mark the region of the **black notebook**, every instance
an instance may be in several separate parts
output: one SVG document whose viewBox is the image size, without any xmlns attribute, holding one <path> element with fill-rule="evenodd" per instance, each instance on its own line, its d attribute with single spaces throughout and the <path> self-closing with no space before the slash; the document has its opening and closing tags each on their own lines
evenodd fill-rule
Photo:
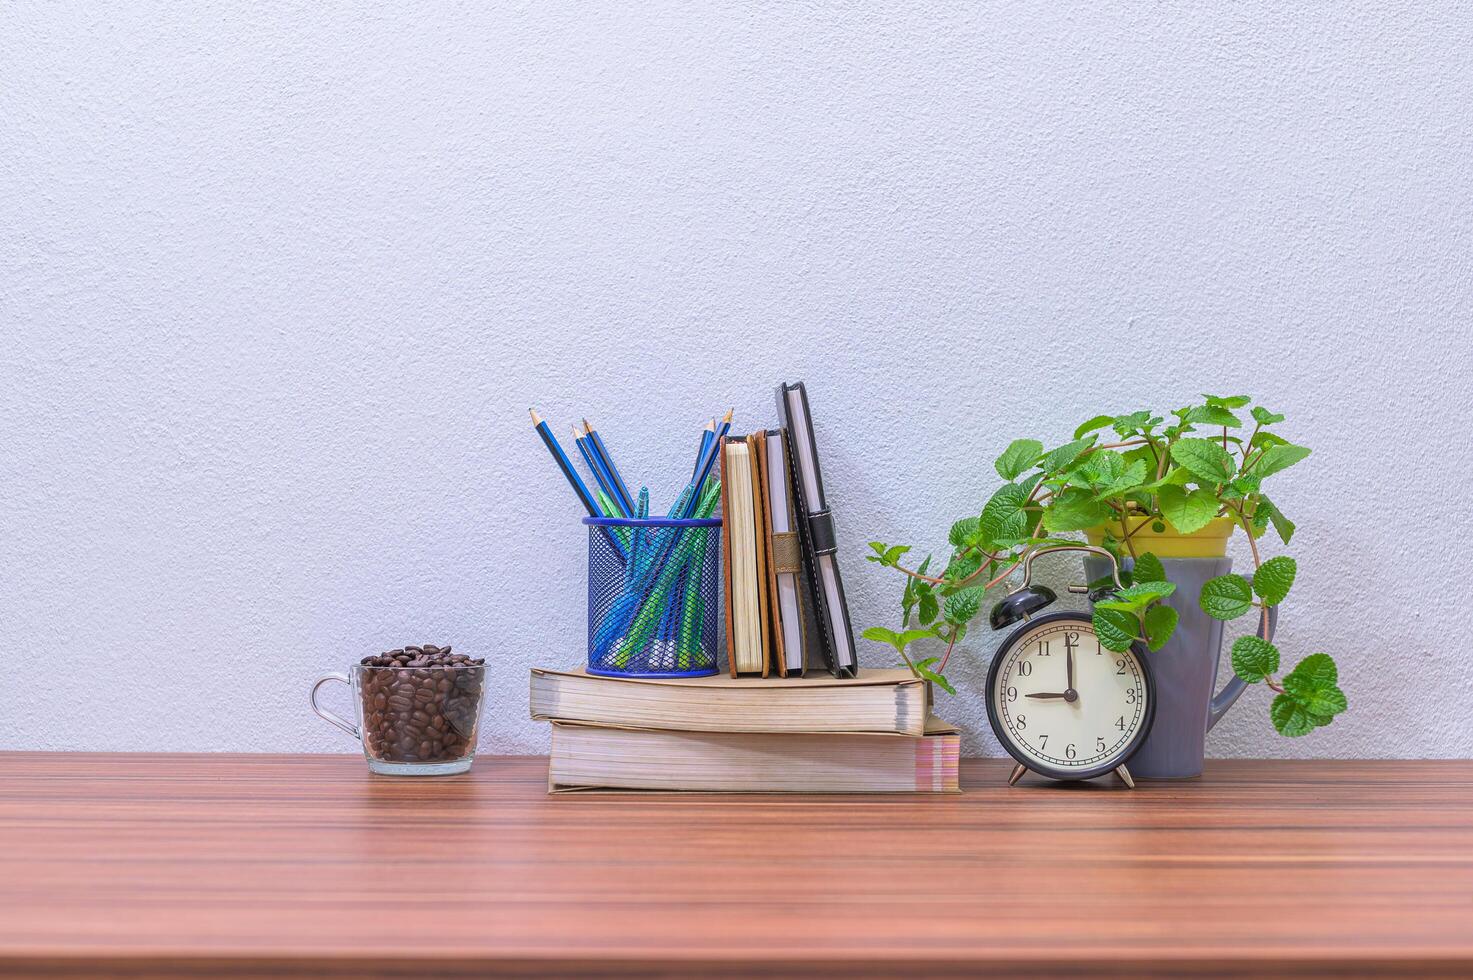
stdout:
<svg viewBox="0 0 1473 980">
<path fill-rule="evenodd" d="M 780 385 L 777 392 L 779 420 L 789 434 L 794 494 L 800 518 L 797 522 L 802 543 L 803 561 L 815 611 L 822 654 L 827 667 L 836 677 L 854 677 L 858 671 L 854 639 L 839 568 L 835 557 L 836 541 L 832 516 L 825 499 L 806 391 L 802 382 Z"/>
</svg>

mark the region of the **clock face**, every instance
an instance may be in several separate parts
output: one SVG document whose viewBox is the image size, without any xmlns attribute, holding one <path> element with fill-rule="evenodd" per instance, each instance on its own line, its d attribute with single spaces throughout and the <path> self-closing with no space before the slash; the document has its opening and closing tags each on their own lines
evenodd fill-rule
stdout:
<svg viewBox="0 0 1473 980">
<path fill-rule="evenodd" d="M 1090 778 L 1113 769 L 1129 757 L 1149 727 L 1153 711 L 1151 683 L 1148 670 L 1134 650 L 1116 654 L 1100 645 L 1088 619 L 1069 612 L 1034 618 L 1007 638 L 994 660 L 988 680 L 989 713 L 997 737 L 1018 761 L 1044 774 L 1067 779 Z"/>
</svg>

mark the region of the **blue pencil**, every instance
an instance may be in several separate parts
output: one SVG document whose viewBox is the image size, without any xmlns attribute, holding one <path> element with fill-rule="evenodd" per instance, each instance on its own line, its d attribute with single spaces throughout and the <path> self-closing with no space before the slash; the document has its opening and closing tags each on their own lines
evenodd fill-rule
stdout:
<svg viewBox="0 0 1473 980">
<path fill-rule="evenodd" d="M 716 421 L 714 417 L 703 429 L 696 459 L 691 477 L 693 481 L 698 474 L 701 463 L 712 441 L 715 437 Z"/>
<path fill-rule="evenodd" d="M 697 469 L 697 474 L 693 477 L 690 488 L 692 491 L 684 509 L 679 513 L 679 517 L 688 517 L 700 498 L 701 491 L 715 463 L 720 447 L 721 439 L 726 436 L 730 428 L 734 410 L 729 410 L 716 431 L 713 439 Z"/>
<path fill-rule="evenodd" d="M 552 433 L 546 421 L 541 418 L 535 410 L 529 408 L 529 413 L 535 427 L 558 466 L 590 516 L 600 518 L 605 516 L 564 451 Z M 627 557 L 623 547 L 607 528 L 603 528 L 606 538 L 621 558 Z"/>
<path fill-rule="evenodd" d="M 577 447 L 602 490 L 614 504 L 618 516 L 627 518 L 633 515 L 624 507 L 610 476 L 592 447 L 589 439 L 585 435 L 580 435 L 575 424 L 571 429 Z"/>
<path fill-rule="evenodd" d="M 590 441 L 595 453 L 601 460 L 618 492 L 612 495 L 618 500 L 626 513 L 633 513 L 634 501 L 602 439 L 585 417 L 583 421 L 586 436 Z"/>
</svg>

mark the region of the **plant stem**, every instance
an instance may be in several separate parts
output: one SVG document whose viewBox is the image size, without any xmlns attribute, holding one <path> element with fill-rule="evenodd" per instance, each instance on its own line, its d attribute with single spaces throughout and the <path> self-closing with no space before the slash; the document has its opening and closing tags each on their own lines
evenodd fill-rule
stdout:
<svg viewBox="0 0 1473 980">
<path fill-rule="evenodd" d="M 1120 519 L 1122 531 L 1124 532 L 1123 540 L 1133 560 L 1137 560 L 1138 556 L 1131 538 L 1136 530 L 1151 522 L 1148 515 L 1135 529 L 1129 529 L 1128 522 L 1129 511 L 1123 494 L 1120 498 L 1121 510 L 1121 515 Z"/>
<path fill-rule="evenodd" d="M 1228 505 L 1235 513 L 1248 538 L 1255 567 L 1255 577 L 1262 564 L 1250 522 L 1247 519 L 1240 504 L 1235 505 L 1230 502 Z M 1259 635 L 1266 639 L 1268 631 L 1268 607 L 1265 603 L 1261 608 Z"/>
<path fill-rule="evenodd" d="M 1261 423 L 1257 423 L 1254 428 L 1249 439 L 1245 442 L 1241 448 L 1241 453 L 1244 466 L 1246 466 L 1248 456 L 1251 450 L 1252 441 L 1261 429 Z"/>
<path fill-rule="evenodd" d="M 938 674 L 944 672 L 950 656 L 957 641 L 957 635 L 954 628 L 953 632 L 948 644 L 946 651 L 939 664 L 936 671 Z"/>
</svg>

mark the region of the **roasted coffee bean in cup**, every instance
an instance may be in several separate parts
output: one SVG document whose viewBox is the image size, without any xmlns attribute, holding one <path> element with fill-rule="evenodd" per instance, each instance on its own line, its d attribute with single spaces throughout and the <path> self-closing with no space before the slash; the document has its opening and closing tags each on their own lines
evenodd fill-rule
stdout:
<svg viewBox="0 0 1473 980">
<path fill-rule="evenodd" d="M 313 691 L 312 705 L 318 714 L 359 738 L 371 770 L 388 774 L 446 774 L 468 770 L 474 755 L 477 727 L 484 687 L 484 659 L 454 653 L 449 646 L 410 646 L 363 658 L 352 670 L 352 678 L 332 674 L 319 681 Z M 330 679 L 349 683 L 358 696 L 361 725 L 355 726 L 317 704 L 318 689 Z"/>
<path fill-rule="evenodd" d="M 388 763 L 437 763 L 457 761 L 473 750 L 484 676 L 484 660 L 453 653 L 450 647 L 414 646 L 364 658 L 361 691 L 365 748 L 370 757 Z"/>
</svg>

